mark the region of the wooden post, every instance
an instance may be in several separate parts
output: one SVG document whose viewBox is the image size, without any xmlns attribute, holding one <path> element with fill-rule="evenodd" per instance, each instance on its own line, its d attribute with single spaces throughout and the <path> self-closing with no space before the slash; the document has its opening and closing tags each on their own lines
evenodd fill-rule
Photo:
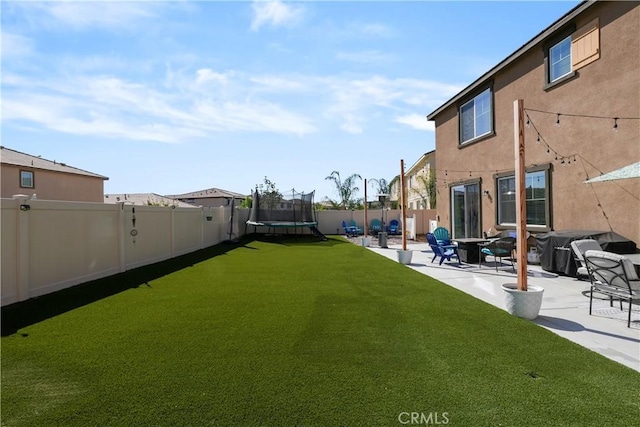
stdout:
<svg viewBox="0 0 640 427">
<path fill-rule="evenodd" d="M 525 178 L 526 170 L 525 166 L 524 111 L 523 100 L 519 99 L 514 102 L 514 136 L 515 158 L 516 218 L 516 241 L 517 263 L 517 276 L 518 290 L 527 291 L 527 262 L 526 197 Z"/>
<path fill-rule="evenodd" d="M 401 159 L 401 171 L 400 175 L 401 193 L 401 204 L 402 226 L 402 250 L 405 251 L 407 250 L 406 237 L 407 232 L 406 217 L 406 193 L 404 171 L 404 160 Z"/>
<path fill-rule="evenodd" d="M 367 204 L 367 181 L 368 180 L 364 179 L 364 237 L 366 238 L 368 235 L 368 223 Z"/>
</svg>

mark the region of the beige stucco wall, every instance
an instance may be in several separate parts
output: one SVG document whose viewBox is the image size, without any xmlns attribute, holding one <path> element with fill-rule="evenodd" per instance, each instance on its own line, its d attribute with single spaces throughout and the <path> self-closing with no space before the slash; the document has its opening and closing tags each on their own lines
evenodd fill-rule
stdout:
<svg viewBox="0 0 640 427">
<path fill-rule="evenodd" d="M 79 201 L 88 202 L 103 202 L 104 192 L 104 180 L 101 178 L 44 170 L 12 165 L 3 163 L 0 168 L 1 172 L 1 197 L 9 198 L 17 194 L 24 194 L 30 196 L 35 193 L 39 199 L 48 200 Z M 20 174 L 22 170 L 34 172 L 34 188 L 26 188 L 20 187 Z"/>
<path fill-rule="evenodd" d="M 606 2 L 594 6 L 576 20 L 577 29 L 598 17 L 600 25 L 601 58 L 578 70 L 576 77 L 547 91 L 543 90 L 544 82 L 543 50 L 541 45 L 534 47 L 517 61 L 494 77 L 495 136 L 458 148 L 457 106 L 451 106 L 436 118 L 436 152 L 438 168 L 438 191 L 437 210 L 443 223 L 451 227 L 450 204 L 450 188 L 452 184 L 481 178 L 481 190 L 489 190 L 491 197 L 481 197 L 482 230 L 496 229 L 496 205 L 494 175 L 496 171 L 515 170 L 513 101 L 523 98 L 525 108 L 585 115 L 609 117 L 640 117 L 640 7 L 638 2 Z M 577 154 L 577 164 L 563 166 L 547 153 L 544 143 L 536 144 L 537 134 L 533 127 L 525 128 L 526 165 L 552 163 L 551 181 L 552 227 L 556 230 L 569 229 L 612 230 L 640 244 L 640 179 L 632 179 L 590 184 L 583 183 L 587 178 L 599 175 L 599 171 L 608 172 L 640 160 L 640 122 L 636 120 L 619 120 L 617 133 L 612 131 L 613 120 L 561 116 L 560 126 L 556 126 L 556 116 L 530 112 L 531 118 L 542 136 L 554 150 L 565 156 Z"/>
</svg>

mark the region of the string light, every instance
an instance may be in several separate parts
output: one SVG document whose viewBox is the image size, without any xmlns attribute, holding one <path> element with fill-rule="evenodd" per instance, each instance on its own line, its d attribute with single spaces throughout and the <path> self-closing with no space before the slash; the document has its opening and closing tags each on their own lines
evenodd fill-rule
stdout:
<svg viewBox="0 0 640 427">
<path fill-rule="evenodd" d="M 526 127 L 529 128 L 530 126 L 530 118 L 528 116 L 527 114 L 527 116 Z"/>
<path fill-rule="evenodd" d="M 560 113 L 557 113 L 556 127 L 557 125 L 559 128 L 560 124 Z"/>
<path fill-rule="evenodd" d="M 615 117 L 614 120 L 614 122 L 613 131 L 616 132 L 618 131 L 618 124 L 617 122 L 619 118 Z"/>
<path fill-rule="evenodd" d="M 540 134 L 538 133 L 536 142 L 539 144 L 540 142 Z"/>
</svg>

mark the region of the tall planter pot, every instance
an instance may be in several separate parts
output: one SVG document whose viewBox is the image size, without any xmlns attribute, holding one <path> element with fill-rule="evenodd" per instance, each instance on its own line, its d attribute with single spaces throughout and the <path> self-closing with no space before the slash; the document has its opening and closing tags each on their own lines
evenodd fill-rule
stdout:
<svg viewBox="0 0 640 427">
<path fill-rule="evenodd" d="M 505 300 L 506 310 L 513 315 L 530 320 L 535 319 L 538 315 L 541 307 L 544 289 L 541 286 L 529 285 L 527 291 L 518 290 L 518 287 L 516 283 L 508 283 L 501 286 L 505 293 Z"/>
<path fill-rule="evenodd" d="M 398 257 L 398 262 L 404 265 L 407 265 L 411 263 L 412 255 L 412 251 L 410 250 L 399 250 L 397 251 Z"/>
</svg>

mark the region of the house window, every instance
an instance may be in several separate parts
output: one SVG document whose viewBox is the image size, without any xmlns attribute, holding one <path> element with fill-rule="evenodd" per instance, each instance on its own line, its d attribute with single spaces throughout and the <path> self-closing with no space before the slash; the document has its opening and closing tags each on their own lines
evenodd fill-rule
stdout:
<svg viewBox="0 0 640 427">
<path fill-rule="evenodd" d="M 571 73 L 572 70 L 571 65 L 571 37 L 569 36 L 564 39 L 550 48 L 549 55 L 549 82 L 551 83 Z"/>
<path fill-rule="evenodd" d="M 29 171 L 20 171 L 20 187 L 27 188 L 34 188 L 34 176 L 33 172 Z"/>
<path fill-rule="evenodd" d="M 549 200 L 548 169 L 526 173 L 525 178 L 527 226 L 538 227 L 550 227 Z M 514 226 L 516 223 L 516 210 L 515 197 L 516 193 L 515 182 L 515 176 L 505 176 L 497 179 L 497 188 L 498 200 L 497 204 L 498 212 L 498 224 L 504 226 Z"/>
<path fill-rule="evenodd" d="M 460 107 L 459 115 L 460 123 L 460 144 L 463 144 L 492 132 L 492 98 L 491 89 L 487 89 L 474 98 Z"/>
</svg>

